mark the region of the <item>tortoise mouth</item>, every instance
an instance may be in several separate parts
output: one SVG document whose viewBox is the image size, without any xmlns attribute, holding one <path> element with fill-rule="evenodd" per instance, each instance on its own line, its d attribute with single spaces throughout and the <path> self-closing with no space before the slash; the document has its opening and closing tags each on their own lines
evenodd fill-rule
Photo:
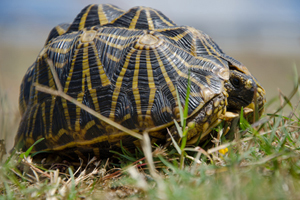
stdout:
<svg viewBox="0 0 300 200">
<path fill-rule="evenodd" d="M 232 97 L 228 97 L 228 105 L 227 107 L 229 111 L 235 110 L 239 110 L 242 108 L 240 107 L 245 107 L 249 105 L 251 102 L 239 97 L 234 96 L 236 97 L 234 97 L 230 96 Z"/>
</svg>

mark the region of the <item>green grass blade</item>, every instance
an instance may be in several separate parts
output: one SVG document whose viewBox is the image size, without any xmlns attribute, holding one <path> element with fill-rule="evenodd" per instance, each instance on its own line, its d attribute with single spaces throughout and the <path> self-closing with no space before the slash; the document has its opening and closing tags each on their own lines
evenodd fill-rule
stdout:
<svg viewBox="0 0 300 200">
<path fill-rule="evenodd" d="M 190 69 L 188 72 L 188 81 L 186 95 L 185 103 L 184 112 L 184 123 L 182 127 L 184 130 L 186 126 L 186 120 L 188 116 L 188 107 L 189 101 L 190 89 L 191 85 L 190 76 Z"/>
<path fill-rule="evenodd" d="M 120 147 L 123 154 L 129 156 L 130 157 L 134 157 L 133 154 L 126 150 L 122 144 L 122 140 L 120 140 Z"/>
<path fill-rule="evenodd" d="M 183 134 L 182 129 L 179 125 L 177 121 L 174 119 L 174 123 L 176 127 L 178 133 L 181 139 L 183 136 Z"/>
<path fill-rule="evenodd" d="M 68 168 L 68 171 L 70 175 L 71 179 L 71 187 L 69 192 L 68 199 L 71 200 L 76 199 L 77 190 L 76 189 L 75 178 L 73 172 L 71 168 Z"/>
<path fill-rule="evenodd" d="M 31 146 L 31 147 L 27 149 L 27 151 L 21 154 L 20 157 L 20 158 L 24 158 L 25 157 L 23 156 L 28 157 L 34 146 L 43 140 L 45 139 L 43 138 L 42 138 L 38 140 L 32 145 Z"/>
<path fill-rule="evenodd" d="M 243 113 L 243 107 L 241 108 L 240 119 L 240 123 L 239 124 L 242 130 L 246 130 L 247 128 L 251 127 L 251 126 L 248 121 L 244 118 Z"/>
<path fill-rule="evenodd" d="M 282 118 L 288 120 L 294 121 L 295 120 L 291 119 L 288 117 L 282 115 L 276 114 L 269 114 L 268 112 L 267 116 L 270 116 L 278 118 Z"/>
<path fill-rule="evenodd" d="M 128 161 L 132 161 L 132 162 L 136 161 L 136 159 L 127 155 L 122 154 L 116 151 L 111 150 L 108 152 L 113 153 L 120 156 L 121 157 L 127 159 Z"/>
<path fill-rule="evenodd" d="M 181 103 L 180 98 L 177 87 L 176 88 L 176 92 L 178 105 L 180 114 L 180 120 L 182 128 L 183 126 L 183 120 L 184 122 L 183 113 L 183 109 Z"/>
<path fill-rule="evenodd" d="M 175 167 L 160 155 L 158 155 L 158 157 L 162 162 L 162 163 L 173 171 L 176 172 L 177 170 L 177 168 Z"/>
<path fill-rule="evenodd" d="M 4 182 L 5 190 L 6 194 L 6 198 L 4 199 L 8 198 L 6 199 L 14 199 L 13 196 L 13 191 L 12 193 L 13 190 L 9 187 L 8 183 Z"/>
<path fill-rule="evenodd" d="M 292 110 L 293 108 L 293 107 L 292 103 L 291 103 L 289 98 L 286 96 L 282 94 L 283 97 L 287 105 L 289 105 Z"/>
</svg>

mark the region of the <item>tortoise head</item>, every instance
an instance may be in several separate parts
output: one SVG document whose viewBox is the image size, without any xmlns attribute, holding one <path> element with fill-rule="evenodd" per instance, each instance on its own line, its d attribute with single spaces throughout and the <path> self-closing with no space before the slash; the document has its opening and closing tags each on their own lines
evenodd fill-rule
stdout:
<svg viewBox="0 0 300 200">
<path fill-rule="evenodd" d="M 245 107 L 249 105 L 252 101 L 257 87 L 255 82 L 252 78 L 252 77 L 245 74 L 239 71 L 235 70 L 230 70 L 230 75 L 229 80 L 225 82 L 225 87 L 227 90 L 229 96 L 228 99 L 228 109 L 240 110 L 242 108 L 240 107 Z"/>
<path fill-rule="evenodd" d="M 229 80 L 226 81 L 224 85 L 228 93 L 228 104 L 227 108 L 230 110 L 239 110 L 243 107 L 247 107 L 253 109 L 254 109 L 254 104 L 257 103 L 259 111 L 259 115 L 261 115 L 263 111 L 263 107 L 265 102 L 265 91 L 257 80 L 250 73 L 244 66 L 240 65 L 230 65 L 229 67 L 230 71 Z"/>
</svg>

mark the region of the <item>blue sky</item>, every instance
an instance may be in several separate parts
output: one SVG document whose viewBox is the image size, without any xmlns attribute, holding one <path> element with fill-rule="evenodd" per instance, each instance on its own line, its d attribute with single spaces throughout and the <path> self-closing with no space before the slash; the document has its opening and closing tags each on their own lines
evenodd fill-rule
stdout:
<svg viewBox="0 0 300 200">
<path fill-rule="evenodd" d="M 67 22 L 71 22 L 84 6 L 91 3 L 110 3 L 118 6 L 126 10 L 137 5 L 149 6 L 160 10 L 172 19 L 176 23 L 180 25 L 190 25 L 207 33 L 217 40 L 223 42 L 226 46 L 226 42 L 234 44 L 236 41 L 248 39 L 255 40 L 261 40 L 266 43 L 272 43 L 269 49 L 272 50 L 277 41 L 279 46 L 283 46 L 284 51 L 292 51 L 300 49 L 296 44 L 300 39 L 300 0 L 294 0 L 225 0 L 196 1 L 184 0 L 153 0 L 149 1 L 135 0 L 126 1 L 114 0 L 107 1 L 99 0 L 88 0 L 84 1 L 78 0 L 55 0 L 49 1 L 31 0 L 27 1 L 19 0 L 1 0 L 0 5 L 0 33 L 2 36 L 2 40 L 13 40 L 19 43 L 21 41 L 24 43 L 28 42 L 33 45 L 43 43 L 47 35 L 51 28 L 60 23 Z M 34 33 L 34 37 L 29 37 Z"/>
</svg>

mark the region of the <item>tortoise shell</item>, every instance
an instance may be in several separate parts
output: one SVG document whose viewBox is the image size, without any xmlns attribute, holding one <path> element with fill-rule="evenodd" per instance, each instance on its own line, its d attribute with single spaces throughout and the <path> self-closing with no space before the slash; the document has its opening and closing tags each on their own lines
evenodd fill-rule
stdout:
<svg viewBox="0 0 300 200">
<path fill-rule="evenodd" d="M 87 27 L 98 26 L 98 25 L 102 26 L 107 24 L 118 17 L 125 12 L 125 11 L 116 6 L 108 4 L 93 4 L 88 6 L 87 6 L 79 13 L 71 24 L 67 23 L 63 23 L 58 25 L 51 30 L 46 41 L 46 45 L 51 39 L 56 38 L 56 37 L 65 33 L 69 33 L 75 31 L 82 30 L 82 29 Z"/>
<path fill-rule="evenodd" d="M 194 28 L 186 26 L 178 26 L 162 13 L 154 9 L 143 7 L 136 7 L 124 12 L 115 6 L 101 5 L 93 5 L 85 7 L 70 26 L 63 26 L 63 31 L 50 34 L 44 47 L 38 56 L 36 61 L 28 70 L 21 85 L 20 102 L 20 109 L 23 117 L 16 138 L 16 144 L 20 143 L 23 150 L 27 149 L 36 141 L 41 138 L 46 138 L 34 146 L 33 151 L 54 151 L 72 158 L 74 153 L 82 157 L 93 155 L 100 157 L 108 156 L 109 150 L 119 149 L 121 140 L 123 146 L 128 149 L 132 149 L 139 143 L 137 139 L 100 120 L 74 104 L 62 98 L 38 91 L 34 87 L 36 83 L 55 89 L 57 89 L 49 66 L 52 62 L 65 93 L 104 116 L 138 133 L 145 131 L 149 132 L 152 142 L 160 143 L 166 140 L 166 127 L 172 127 L 175 120 L 180 120 L 178 100 L 184 105 L 188 83 L 190 79 L 190 95 L 188 105 L 188 111 L 189 121 L 195 122 L 195 128 L 189 132 L 188 140 L 196 137 L 213 125 L 220 123 L 221 117 L 226 112 L 227 100 L 233 92 L 231 81 L 231 73 L 234 78 L 238 77 L 241 84 L 238 89 L 245 92 L 242 98 L 242 104 L 234 103 L 233 107 L 248 106 L 255 99 L 259 99 L 259 105 L 263 108 L 264 100 L 264 90 L 257 81 L 241 63 L 224 54 L 217 44 L 206 34 Z M 105 14 L 107 21 L 101 22 Z M 241 97 L 231 97 L 237 99 Z"/>
</svg>

